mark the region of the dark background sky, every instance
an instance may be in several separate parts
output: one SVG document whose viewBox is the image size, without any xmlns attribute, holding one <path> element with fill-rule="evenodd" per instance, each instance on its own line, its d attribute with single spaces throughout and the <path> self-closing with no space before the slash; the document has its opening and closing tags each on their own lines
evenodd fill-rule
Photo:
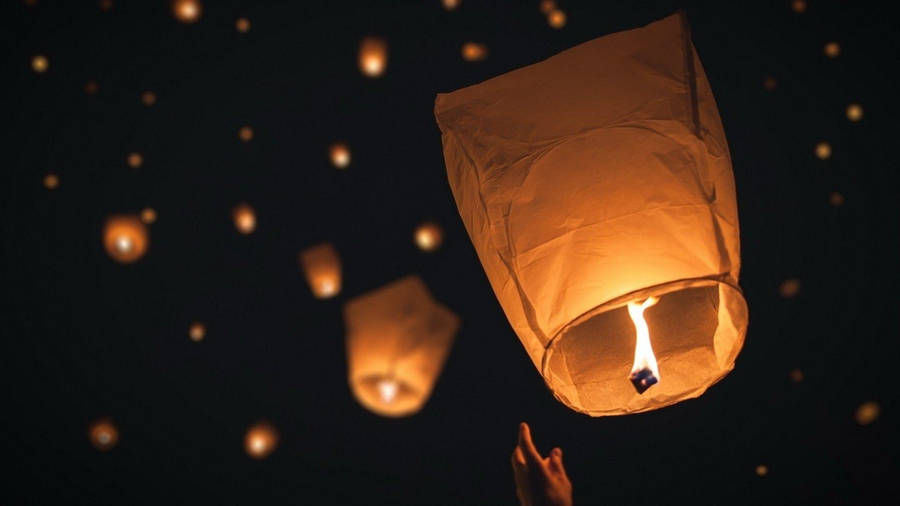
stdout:
<svg viewBox="0 0 900 506">
<path fill-rule="evenodd" d="M 579 504 L 857 504 L 898 492 L 897 396 L 898 240 L 895 80 L 889 76 L 897 61 L 896 21 L 875 2 L 809 0 L 806 13 L 793 13 L 789 2 L 559 1 L 569 20 L 561 31 L 550 28 L 535 2 L 463 1 L 458 11 L 446 12 L 437 0 L 356 3 L 335 1 L 207 2 L 199 23 L 176 23 L 164 1 L 118 1 L 105 13 L 96 3 L 40 0 L 33 6 L 4 1 L 7 150 L 2 176 L 6 304 L 2 315 L 5 373 L 4 453 L 13 470 L 2 489 L 6 504 L 515 504 L 509 458 L 519 420 L 531 422 L 539 448 L 563 447 Z M 508 325 L 460 221 L 448 186 L 433 109 L 434 96 L 543 59 L 575 44 L 663 17 L 685 7 L 728 134 L 737 185 L 743 248 L 742 280 L 751 313 L 748 340 L 733 372 L 699 399 L 637 416 L 591 419 L 555 402 Z M 348 299 L 409 273 L 420 273 L 438 299 L 460 315 L 463 325 L 432 397 L 422 412 L 403 420 L 382 419 L 357 406 L 347 387 L 340 306 Z M 148 255 L 131 266 L 112 262 L 99 240 L 106 215 L 156 208 Z M 313 299 L 295 262 L 298 250 L 326 239 L 337 245 L 344 263 L 344 291 L 334 300 Z M 355 60 L 359 39 L 368 34 L 385 36 L 391 49 L 387 73 L 375 81 L 361 76 Z M 281 446 L 266 460 L 250 460 L 241 447 L 245 429 L 259 418 L 271 421 L 281 431 Z M 85 436 L 88 423 L 104 415 L 113 418 L 121 433 L 120 444 L 107 454 L 96 451 Z M 414 226 L 427 218 L 443 225 L 447 242 L 436 254 L 421 253 L 410 240 Z M 243 200 L 257 208 L 258 230 L 247 237 L 235 232 L 229 210 Z M 335 139 L 349 142 L 354 160 L 346 172 L 329 166 L 326 147 Z M 856 406 L 871 399 L 880 403 L 883 415 L 868 427 L 854 421 Z M 463 62 L 459 46 L 469 40 L 488 44 L 487 61 Z M 190 342 L 186 330 L 194 319 L 207 323 L 206 340 Z M 788 277 L 801 282 L 797 297 L 781 298 L 777 287 Z M 862 103 L 866 116 L 854 124 L 843 113 L 849 102 Z M 32 73 L 29 59 L 40 52 L 50 59 L 47 73 Z M 830 160 L 816 159 L 813 146 L 824 139 L 834 148 Z M 124 161 L 132 150 L 144 154 L 144 166 L 132 170 Z M 842 46 L 839 58 L 828 59 L 821 48 L 832 39 Z M 60 187 L 47 191 L 41 180 L 50 170 L 60 177 Z M 241 125 L 252 125 L 256 137 L 246 144 L 236 134 Z M 253 23 L 245 35 L 233 28 L 240 15 Z M 149 108 L 139 98 L 148 89 L 159 99 Z M 89 79 L 100 85 L 96 96 L 83 92 Z M 828 203 L 835 190 L 846 198 L 840 207 Z M 778 80 L 773 92 L 761 85 L 768 75 Z M 802 370 L 804 381 L 791 381 L 792 369 Z M 753 471 L 760 463 L 769 467 L 763 478 Z"/>
</svg>

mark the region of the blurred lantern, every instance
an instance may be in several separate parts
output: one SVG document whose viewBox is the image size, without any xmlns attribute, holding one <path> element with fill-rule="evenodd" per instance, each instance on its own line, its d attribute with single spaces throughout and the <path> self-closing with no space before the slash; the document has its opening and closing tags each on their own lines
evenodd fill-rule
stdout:
<svg viewBox="0 0 900 506">
<path fill-rule="evenodd" d="M 856 103 L 852 103 L 847 107 L 846 111 L 846 115 L 849 120 L 853 122 L 856 122 L 861 120 L 863 116 L 863 111 L 862 106 Z"/>
<path fill-rule="evenodd" d="M 587 42 L 541 62 L 437 98 L 435 108 L 450 184 L 461 216 L 493 288 L 513 328 L 553 394 L 568 407 L 593 416 L 616 415 L 652 410 L 700 395 L 730 371 L 744 341 L 748 318 L 746 304 L 738 284 L 740 257 L 736 196 L 728 146 L 708 80 L 691 43 L 684 15 L 674 15 L 647 26 Z"/>
<path fill-rule="evenodd" d="M 315 297 L 322 299 L 330 298 L 338 294 L 341 288 L 341 265 L 339 257 L 334 247 L 328 243 L 324 243 L 304 250 L 299 254 L 299 261 L 311 290 Z"/>
<path fill-rule="evenodd" d="M 141 221 L 147 224 L 151 224 L 155 222 L 157 218 L 157 213 L 153 208 L 147 207 L 142 210 L 141 215 Z"/>
<path fill-rule="evenodd" d="M 361 42 L 359 50 L 358 60 L 360 71 L 365 75 L 369 77 L 377 77 L 383 74 L 386 68 L 387 60 L 387 44 L 384 39 L 377 37 L 365 37 Z"/>
<path fill-rule="evenodd" d="M 564 11 L 557 9 L 553 9 L 547 16 L 548 23 L 552 28 L 559 29 L 563 28 L 565 26 L 567 19 L 566 15 Z"/>
<path fill-rule="evenodd" d="M 800 288 L 800 283 L 798 279 L 792 278 L 788 278 L 782 282 L 779 286 L 779 294 L 784 298 L 792 298 L 796 296 L 799 292 Z"/>
<path fill-rule="evenodd" d="M 89 95 L 95 95 L 99 90 L 99 86 L 97 82 L 93 80 L 85 82 L 84 89 L 85 93 Z"/>
<path fill-rule="evenodd" d="M 54 189 L 58 187 L 59 183 L 59 179 L 57 175 L 53 173 L 49 173 L 44 176 L 43 181 L 44 186 L 48 189 Z"/>
<path fill-rule="evenodd" d="M 275 450 L 278 440 L 278 436 L 277 432 L 273 426 L 267 422 L 257 422 L 248 429 L 245 436 L 244 443 L 245 450 L 251 458 L 261 459 L 266 457 Z"/>
<path fill-rule="evenodd" d="M 239 139 L 245 142 L 248 142 L 253 139 L 254 133 L 252 128 L 248 126 L 244 126 L 239 129 Z"/>
<path fill-rule="evenodd" d="M 793 0 L 791 6 L 792 4 L 792 10 L 796 13 L 802 13 L 806 11 L 807 5 L 805 0 Z"/>
<path fill-rule="evenodd" d="M 763 84 L 764 88 L 768 91 L 772 91 L 776 89 L 777 85 L 777 81 L 772 77 L 766 77 L 763 82 Z"/>
<path fill-rule="evenodd" d="M 150 91 L 144 91 L 141 95 L 141 100 L 144 105 L 149 107 L 156 103 L 157 98 L 154 92 Z"/>
<path fill-rule="evenodd" d="M 449 11 L 454 10 L 459 7 L 460 1 L 461 0 L 442 0 L 443 7 L 447 10 Z"/>
<path fill-rule="evenodd" d="M 246 235 L 252 233 L 256 227 L 256 217 L 254 209 L 249 205 L 242 203 L 235 207 L 232 212 L 233 221 L 235 226 L 239 232 Z"/>
<path fill-rule="evenodd" d="M 139 153 L 135 152 L 128 155 L 126 160 L 128 165 L 133 168 L 137 169 L 141 166 L 143 162 L 143 156 Z"/>
<path fill-rule="evenodd" d="M 355 397 L 364 407 L 377 414 L 388 417 L 398 417 L 410 415 L 420 410 L 428 399 L 448 353 L 459 325 L 457 316 L 433 299 L 423 281 L 415 276 L 409 276 L 349 301 L 344 308 L 349 384 Z"/>
<path fill-rule="evenodd" d="M 549 15 L 552 11 L 556 9 L 556 2 L 553 0 L 542 0 L 539 4 L 540 11 L 545 15 Z"/>
<path fill-rule="evenodd" d="M 844 201 L 844 197 L 841 193 L 837 192 L 832 192 L 829 196 L 829 203 L 833 206 L 837 207 L 843 205 Z"/>
<path fill-rule="evenodd" d="M 414 236 L 415 244 L 422 250 L 428 252 L 438 249 L 442 243 L 443 239 L 443 232 L 440 226 L 433 222 L 425 222 L 417 227 Z"/>
<path fill-rule="evenodd" d="M 346 144 L 338 142 L 331 145 L 329 151 L 329 155 L 331 162 L 336 168 L 345 169 L 350 163 L 351 159 L 351 155 L 349 147 Z"/>
<path fill-rule="evenodd" d="M 486 58 L 488 53 L 486 45 L 473 42 L 466 42 L 462 47 L 461 51 L 463 59 L 467 61 L 480 61 Z"/>
<path fill-rule="evenodd" d="M 115 447 L 118 441 L 119 437 L 118 431 L 115 425 L 109 420 L 104 418 L 91 423 L 88 429 L 88 435 L 91 443 L 98 451 L 107 451 Z"/>
<path fill-rule="evenodd" d="M 202 13 L 202 5 L 200 0 L 172 0 L 171 4 L 174 17 L 179 21 L 183 23 L 193 23 L 199 20 Z"/>
<path fill-rule="evenodd" d="M 816 145 L 815 150 L 815 155 L 820 159 L 824 160 L 829 158 L 832 154 L 832 150 L 830 144 L 826 142 L 821 142 Z"/>
<path fill-rule="evenodd" d="M 760 465 L 756 466 L 755 471 L 758 476 L 764 476 L 768 474 L 768 467 L 764 465 Z"/>
<path fill-rule="evenodd" d="M 835 42 L 828 42 L 824 47 L 824 51 L 825 55 L 831 58 L 835 58 L 840 55 L 840 45 Z"/>
<path fill-rule="evenodd" d="M 114 215 L 106 220 L 103 230 L 103 243 L 108 254 L 116 261 L 122 263 L 131 263 L 137 261 L 145 254 L 149 244 L 149 233 L 144 223 L 138 217 L 131 215 Z"/>
<path fill-rule="evenodd" d="M 804 376 L 803 372 L 799 369 L 795 369 L 790 372 L 790 377 L 792 381 L 798 383 L 803 381 L 804 377 Z"/>
<path fill-rule="evenodd" d="M 206 330 L 205 325 L 199 322 L 195 322 L 190 325 L 189 330 L 189 336 L 192 341 L 197 342 L 201 341 L 205 338 Z"/>
<path fill-rule="evenodd" d="M 863 426 L 871 424 L 879 417 L 881 410 L 880 405 L 872 400 L 861 404 L 857 409 L 855 413 L 855 418 L 858 423 Z"/>
<path fill-rule="evenodd" d="M 31 66 L 34 72 L 39 73 L 43 73 L 47 70 L 49 66 L 49 62 L 47 58 L 43 55 L 34 55 L 31 60 Z"/>
<path fill-rule="evenodd" d="M 241 33 L 245 33 L 249 31 L 251 26 L 249 19 L 245 18 L 246 17 L 241 17 L 236 20 L 235 25 L 237 31 Z"/>
<path fill-rule="evenodd" d="M 101 10 L 106 11 L 112 10 L 113 4 L 112 0 L 99 0 L 98 4 Z"/>
</svg>

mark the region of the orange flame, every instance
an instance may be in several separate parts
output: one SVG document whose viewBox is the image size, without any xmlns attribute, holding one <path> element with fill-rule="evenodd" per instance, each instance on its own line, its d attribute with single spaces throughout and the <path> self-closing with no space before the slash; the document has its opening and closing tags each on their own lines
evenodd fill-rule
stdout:
<svg viewBox="0 0 900 506">
<path fill-rule="evenodd" d="M 652 349 L 648 325 L 644 317 L 644 310 L 658 303 L 658 297 L 649 297 L 643 303 L 629 302 L 627 306 L 629 315 L 633 321 L 636 331 L 636 340 L 634 361 L 631 373 L 633 375 L 645 369 L 649 370 L 658 382 L 660 378 L 657 362 Z"/>
</svg>

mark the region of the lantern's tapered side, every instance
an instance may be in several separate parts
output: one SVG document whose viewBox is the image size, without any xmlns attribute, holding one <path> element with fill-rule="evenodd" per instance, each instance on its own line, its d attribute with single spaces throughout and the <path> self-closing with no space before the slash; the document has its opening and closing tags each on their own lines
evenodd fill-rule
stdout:
<svg viewBox="0 0 900 506">
<path fill-rule="evenodd" d="M 441 131 L 449 182 L 461 216 L 496 295 L 513 328 L 555 396 L 573 409 L 595 416 L 624 414 L 654 409 L 697 396 L 731 370 L 743 343 L 748 319 L 746 304 L 739 286 L 740 250 L 735 188 L 727 143 L 710 86 L 691 42 L 684 15 L 674 15 L 644 27 L 594 39 L 541 62 L 436 98 L 435 114 Z M 628 379 L 635 351 L 635 328 L 625 305 L 653 296 L 660 302 L 644 312 L 661 377 L 660 381 L 639 394 Z"/>
<path fill-rule="evenodd" d="M 340 292 L 342 279 L 340 258 L 334 246 L 329 243 L 324 243 L 303 250 L 299 255 L 299 262 L 311 291 L 316 298 L 324 299 L 333 297 Z"/>
<path fill-rule="evenodd" d="M 419 277 L 409 276 L 351 300 L 343 307 L 346 330 L 346 347 L 350 388 L 358 402 L 374 413 L 389 417 L 408 416 L 420 410 L 428 399 L 445 361 L 459 326 L 459 319 L 452 311 L 433 300 L 426 286 Z"/>
</svg>

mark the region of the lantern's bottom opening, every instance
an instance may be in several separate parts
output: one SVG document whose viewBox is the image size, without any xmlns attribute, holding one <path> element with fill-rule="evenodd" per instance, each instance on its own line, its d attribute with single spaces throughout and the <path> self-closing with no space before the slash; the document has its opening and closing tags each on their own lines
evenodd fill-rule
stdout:
<svg viewBox="0 0 900 506">
<path fill-rule="evenodd" d="M 598 307 L 571 323 L 552 340 L 546 351 L 543 363 L 543 373 L 549 387 L 560 400 L 575 410 L 594 416 L 627 414 L 655 409 L 698 396 L 732 369 L 734 361 L 742 346 L 747 324 L 747 308 L 741 292 L 729 284 L 713 280 L 702 279 L 677 282 L 640 291 Z M 630 380 L 635 346 L 635 329 L 624 305 L 630 300 L 642 300 L 649 296 L 660 297 L 658 304 L 647 309 L 644 315 L 649 327 L 651 343 L 659 366 L 659 381 L 640 394 Z"/>
<path fill-rule="evenodd" d="M 408 383 L 395 376 L 379 374 L 371 374 L 351 381 L 351 388 L 357 401 L 367 409 L 382 416 L 391 417 L 401 417 L 411 415 L 420 409 L 424 403 L 424 396 Z M 385 384 L 391 384 L 390 395 L 386 396 Z"/>
</svg>

